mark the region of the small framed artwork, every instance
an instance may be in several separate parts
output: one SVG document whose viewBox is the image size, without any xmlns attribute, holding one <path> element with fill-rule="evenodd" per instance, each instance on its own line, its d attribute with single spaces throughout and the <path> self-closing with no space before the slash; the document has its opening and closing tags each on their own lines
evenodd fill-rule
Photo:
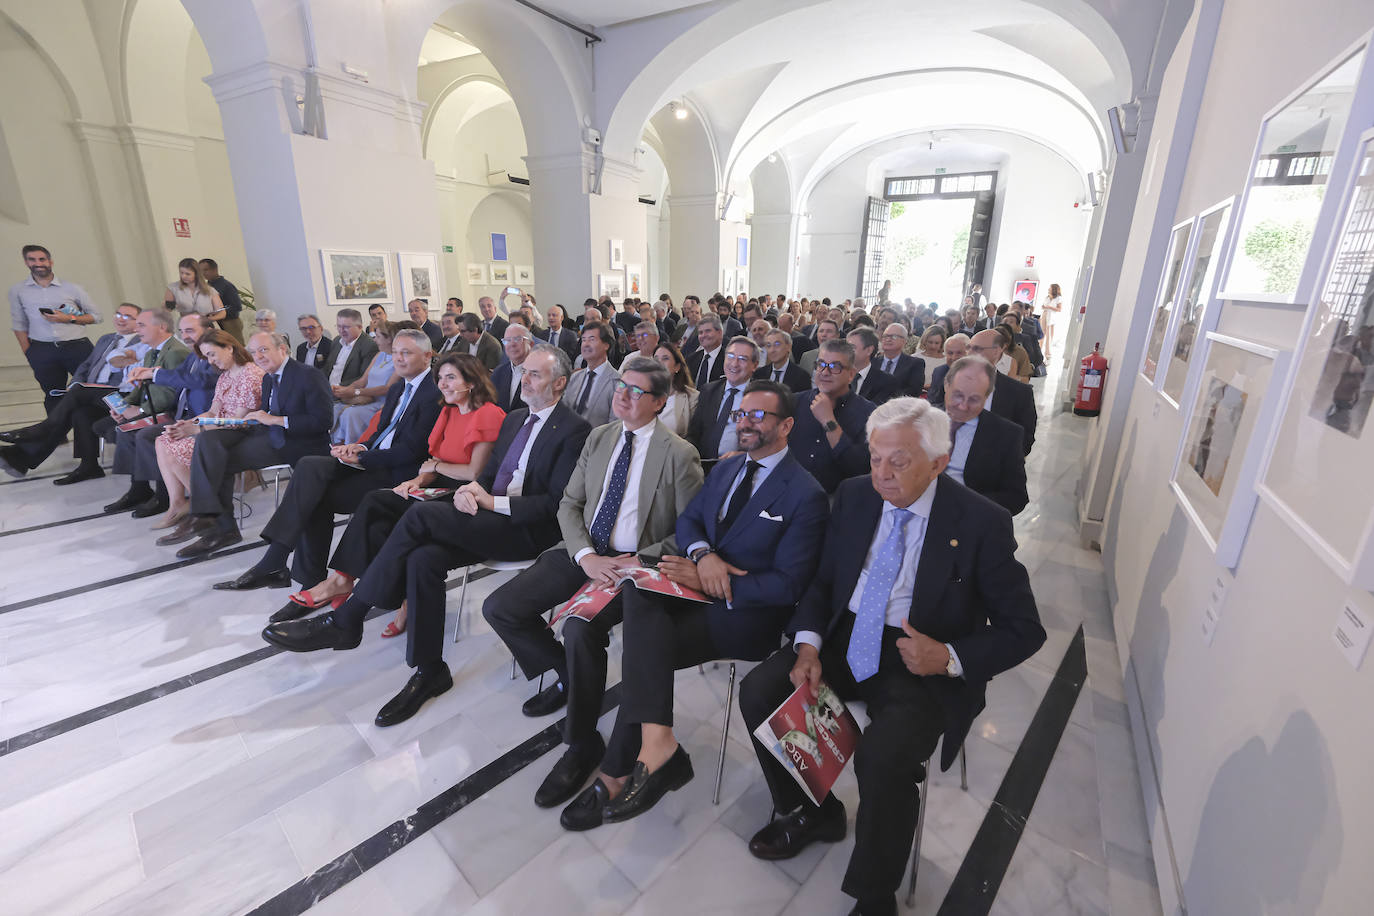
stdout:
<svg viewBox="0 0 1374 916">
<path fill-rule="evenodd" d="M 438 283 L 437 256 L 431 253 L 412 253 L 402 252 L 397 255 L 403 303 L 416 299 L 422 299 L 429 303 L 440 301 Z"/>
<path fill-rule="evenodd" d="M 749 237 L 737 237 L 737 258 L 736 267 L 741 268 L 747 268 L 749 263 Z"/>
<path fill-rule="evenodd" d="M 634 264 L 627 264 L 625 268 L 625 295 L 630 297 L 641 298 L 645 296 L 642 265 Z"/>
<path fill-rule="evenodd" d="M 735 282 L 737 293 L 747 293 L 748 285 L 748 269 L 737 269 Z"/>
<path fill-rule="evenodd" d="M 511 284 L 512 270 L 510 264 L 492 263 L 490 266 L 491 285 L 503 286 Z"/>
<path fill-rule="evenodd" d="M 1158 365 L 1171 322 L 1175 298 L 1184 272 L 1195 220 L 1191 218 L 1174 227 L 1170 237 L 1168 253 L 1152 316 L 1151 328 L 1140 372 L 1153 386 L 1158 370 Z"/>
<path fill-rule="evenodd" d="M 1256 478 L 1263 455 L 1262 446 L 1277 415 L 1278 388 L 1283 382 L 1291 353 L 1211 332 L 1206 336 L 1204 367 L 1173 469 L 1171 486 L 1186 512 L 1215 553 L 1218 564 L 1233 569 L 1238 562 L 1257 499 Z"/>
<path fill-rule="evenodd" d="M 1017 281 L 1014 285 L 1013 294 L 1013 300 L 1017 301 L 1033 303 L 1036 301 L 1036 295 L 1038 288 L 1038 281 L 1028 280 Z"/>
<path fill-rule="evenodd" d="M 736 278 L 735 271 L 729 268 L 722 270 L 721 281 L 721 290 L 724 295 L 731 296 L 736 292 L 734 286 Z"/>
<path fill-rule="evenodd" d="M 621 270 L 625 267 L 624 254 L 624 241 L 612 239 L 609 243 L 609 268 L 612 270 Z"/>
<path fill-rule="evenodd" d="M 1216 327 L 1219 308 L 1209 308 L 1209 301 L 1213 296 L 1218 254 L 1222 249 L 1221 242 L 1227 234 L 1231 202 L 1230 198 L 1200 214 L 1197 221 L 1197 238 L 1186 278 L 1180 285 L 1177 294 L 1181 294 L 1173 326 L 1164 342 L 1162 353 L 1171 353 L 1163 378 L 1162 393 L 1176 407 L 1182 404 L 1192 353 L 1206 333 Z"/>
<path fill-rule="evenodd" d="M 532 265 L 516 265 L 514 268 L 514 283 L 523 289 L 530 288 L 535 284 Z"/>
<path fill-rule="evenodd" d="M 326 250 L 322 249 L 321 254 L 328 301 L 329 305 L 351 305 L 359 302 L 376 303 L 395 302 L 397 289 L 391 266 L 393 257 L 387 252 Z"/>
<path fill-rule="evenodd" d="M 625 295 L 624 276 L 622 272 L 616 272 L 598 273 L 598 296 L 605 296 L 615 299 L 622 299 Z"/>
<path fill-rule="evenodd" d="M 1374 591 L 1374 496 L 1364 477 L 1374 465 L 1374 422 L 1369 418 L 1374 397 L 1374 129 L 1364 133 L 1350 188 L 1345 192 L 1339 232 L 1327 255 L 1320 292 L 1308 316 L 1281 416 L 1270 443 L 1260 486 L 1260 495 L 1346 582 Z"/>
<path fill-rule="evenodd" d="M 466 279 L 469 286 L 484 286 L 490 284 L 488 268 L 487 264 L 483 263 L 470 263 L 466 265 Z"/>
<path fill-rule="evenodd" d="M 493 261 L 503 262 L 508 260 L 507 241 L 507 236 L 503 233 L 490 233 L 491 240 L 492 258 Z"/>
</svg>

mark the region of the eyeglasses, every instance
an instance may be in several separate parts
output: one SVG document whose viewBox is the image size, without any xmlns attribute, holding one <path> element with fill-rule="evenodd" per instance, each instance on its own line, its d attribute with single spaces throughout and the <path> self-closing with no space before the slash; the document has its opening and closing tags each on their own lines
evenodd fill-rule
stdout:
<svg viewBox="0 0 1374 916">
<path fill-rule="evenodd" d="M 659 336 L 656 332 L 640 332 L 635 335 L 636 339 L 640 340 L 655 339 Z"/>
<path fill-rule="evenodd" d="M 740 409 L 736 409 L 730 413 L 731 420 L 737 424 L 742 420 L 746 418 L 756 423 L 762 423 L 766 416 L 782 417 L 778 413 L 761 409 L 748 410 Z"/>
<path fill-rule="evenodd" d="M 822 371 L 835 374 L 848 370 L 850 366 L 838 361 L 818 361 L 815 364 L 815 369 L 818 373 Z"/>
<path fill-rule="evenodd" d="M 613 391 L 617 395 L 628 390 L 630 399 L 637 402 L 649 392 L 638 386 L 632 385 L 621 379 L 617 379 L 613 385 Z"/>
<path fill-rule="evenodd" d="M 728 353 L 724 355 L 727 361 L 734 361 L 740 363 L 754 362 L 756 358 L 751 355 L 744 355 Z"/>
<path fill-rule="evenodd" d="M 905 339 L 905 335 L 895 334 L 882 334 L 881 339 L 885 341 L 892 341 Z"/>
<path fill-rule="evenodd" d="M 970 345 L 968 349 L 974 353 L 995 352 L 1000 352 L 1002 348 L 998 345 L 988 346 L 984 346 Z"/>
</svg>

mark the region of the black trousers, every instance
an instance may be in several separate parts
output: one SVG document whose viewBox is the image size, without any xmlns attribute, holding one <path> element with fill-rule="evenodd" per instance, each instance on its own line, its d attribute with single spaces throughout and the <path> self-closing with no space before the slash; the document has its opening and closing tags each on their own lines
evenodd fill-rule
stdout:
<svg viewBox="0 0 1374 916">
<path fill-rule="evenodd" d="M 841 888 L 856 899 L 895 894 L 905 874 L 918 816 L 921 767 L 934 751 L 945 724 L 938 700 L 928 681 L 908 672 L 895 645 L 903 631 L 885 626 L 878 673 L 856 684 L 845 659 L 854 617 L 847 614 L 836 633 L 823 644 L 820 654 L 823 678 L 844 701 L 864 700 L 870 721 L 861 738 L 853 762 L 861 796 L 855 826 L 855 847 Z M 747 675 L 740 685 L 740 709 L 751 734 L 794 691 L 788 675 L 797 658 L 791 646 L 779 650 Z M 777 812 L 787 813 L 810 801 L 780 763 L 755 738 L 754 745 Z"/>
<path fill-rule="evenodd" d="M 379 553 L 398 522 L 408 510 L 422 504 L 414 500 L 399 496 L 389 489 L 375 489 L 365 494 L 353 511 L 351 517 L 329 562 L 329 568 L 349 575 L 356 579 L 361 577 Z"/>
<path fill-rule="evenodd" d="M 49 396 L 49 391 L 67 388 L 70 378 L 95 347 L 88 338 L 80 338 L 72 341 L 48 342 L 31 340 L 25 355 L 35 378 L 43 393 L 45 412 L 51 414 L 55 407 L 65 396 Z"/>
<path fill-rule="evenodd" d="M 563 741 L 575 750 L 584 750 L 594 739 L 606 684 L 609 632 L 623 619 L 623 597 L 618 595 L 590 621 L 569 616 L 563 625 L 563 642 L 561 646 L 542 616 L 548 609 L 565 602 L 589 580 L 580 566 L 573 562 L 566 549 L 560 546 L 544 551 L 533 566 L 490 594 L 483 606 L 483 615 L 511 651 L 528 680 L 554 669 L 567 692 L 568 702 Z"/>
<path fill-rule="evenodd" d="M 234 530 L 233 497 L 234 475 L 244 470 L 261 468 L 284 463 L 293 465 L 307 454 L 327 454 L 328 440 L 322 439 L 317 442 L 288 440 L 283 448 L 277 448 L 271 442 L 266 428 L 260 426 L 247 429 L 209 429 L 197 434 L 191 464 L 191 513 L 198 516 L 214 516 L 220 530 Z"/>
<path fill-rule="evenodd" d="M 113 389 L 98 389 L 77 387 L 58 399 L 45 419 L 28 430 L 28 438 L 17 445 L 15 451 L 10 452 L 11 462 L 27 471 L 39 466 L 56 450 L 70 432 L 73 439 L 76 457 L 85 465 L 96 465 L 100 452 L 99 437 L 94 429 L 96 422 L 109 417 L 109 410 L 101 399 Z"/>
<path fill-rule="evenodd" d="M 516 525 L 508 516 L 480 509 L 475 516 L 458 512 L 449 499 L 416 504 L 403 515 L 357 583 L 352 594 L 364 609 L 358 618 L 339 621 L 347 627 L 361 626 L 367 606 L 395 610 L 404 599 L 408 604 L 407 662 L 413 668 L 442 660 L 446 606 L 445 582 L 448 570 L 489 559 L 515 561 L 535 558 L 559 538 L 556 522 L 534 527 Z"/>
<path fill-rule="evenodd" d="M 165 425 L 158 424 L 128 432 L 117 432 L 113 468 L 114 474 L 127 474 L 131 476 L 132 481 L 153 482 L 160 480 L 160 471 L 157 464 L 155 444 Z"/>
<path fill-rule="evenodd" d="M 391 474 L 385 470 L 362 470 L 345 465 L 331 456 L 309 455 L 298 460 L 280 504 L 262 531 L 261 537 L 293 551 L 292 577 L 305 588 L 313 587 L 327 576 L 326 563 L 333 534 L 334 514 L 351 514 L 369 493 L 391 483 Z"/>
</svg>

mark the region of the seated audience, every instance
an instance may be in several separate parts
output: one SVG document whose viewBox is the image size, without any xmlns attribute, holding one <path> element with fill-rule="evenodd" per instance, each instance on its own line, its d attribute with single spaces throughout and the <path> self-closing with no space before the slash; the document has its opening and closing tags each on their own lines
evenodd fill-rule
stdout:
<svg viewBox="0 0 1374 916">
<path fill-rule="evenodd" d="M 400 373 L 394 366 L 393 345 L 398 329 L 394 323 L 384 322 L 378 326 L 372 339 L 378 350 L 362 377 L 356 380 L 352 389 L 334 405 L 335 420 L 330 440 L 336 444 L 353 443 L 359 441 L 375 415 L 383 407 L 383 400 Z"/>
<path fill-rule="evenodd" d="M 1003 323 L 995 323 L 991 329 L 1002 336 L 1004 345 L 1004 354 L 999 361 L 997 370 L 1027 385 L 1034 372 L 1026 349 L 1017 341 L 1019 336 L 1011 325 Z"/>
<path fill-rule="evenodd" d="M 568 404 L 593 427 L 609 422 L 615 380 L 618 376 L 610 358 L 615 339 L 613 326 L 607 322 L 592 321 L 584 324 L 580 334 L 580 351 L 584 366 L 573 372 L 567 386 Z"/>
<path fill-rule="evenodd" d="M 728 658 L 758 661 L 772 653 L 815 567 L 828 516 L 826 494 L 788 452 L 793 397 L 785 387 L 763 379 L 751 382 L 736 414 L 742 453 L 719 463 L 676 522 L 676 542 L 687 556 L 665 555 L 658 566 L 671 580 L 706 593 L 714 601 L 704 604 L 633 589 L 623 591 L 622 699 L 598 778 L 563 810 L 560 821 L 567 830 L 585 830 L 634 817 L 652 807 L 667 791 L 677 789 L 693 778 L 692 763 L 672 732 L 674 671 L 708 661 Z"/>
<path fill-rule="evenodd" d="M 390 320 L 384 305 L 380 304 L 375 304 L 368 307 L 369 325 L 367 334 L 375 339 L 376 328 L 382 323 Z"/>
<path fill-rule="evenodd" d="M 497 394 L 496 402 L 503 412 L 507 413 L 525 406 L 520 394 L 525 361 L 535 341 L 529 329 L 521 320 L 525 317 L 516 312 L 503 332 L 503 346 L 506 359 L 501 362 L 491 374 L 491 382 Z"/>
<path fill-rule="evenodd" d="M 811 377 L 792 361 L 793 347 L 792 336 L 782 329 L 770 329 L 765 334 L 761 346 L 767 362 L 756 371 L 754 379 L 770 379 L 786 386 L 796 395 L 811 388 Z"/>
<path fill-rule="evenodd" d="M 696 327 L 702 316 L 702 312 L 699 299 L 693 295 L 684 296 L 682 308 L 682 320 L 677 324 L 673 338 L 673 342 L 677 344 L 685 357 L 690 358 L 692 354 L 700 346 L 696 336 Z"/>
<path fill-rule="evenodd" d="M 335 514 L 351 514 L 371 491 L 414 479 L 427 455 L 428 440 L 440 412 L 439 390 L 430 376 L 430 344 L 428 336 L 417 330 L 402 330 L 386 345 L 393 355 L 397 380 L 386 393 L 375 432 L 364 441 L 334 446 L 328 456 L 307 455 L 298 461 L 281 501 L 260 535 L 269 544 L 264 555 L 254 566 L 233 580 L 217 583 L 214 589 L 247 590 L 266 586 L 285 587 L 293 578 L 308 590 L 326 578 L 325 563 L 332 540 Z M 379 328 L 379 341 L 384 339 L 394 325 L 388 322 Z M 297 596 L 298 602 L 310 604 L 308 597 Z M 289 575 L 286 559 L 294 554 Z"/>
<path fill-rule="evenodd" d="M 452 352 L 461 352 L 455 348 L 463 346 L 464 341 L 459 332 L 460 326 L 461 312 L 457 313 L 446 311 L 440 318 L 441 340 L 435 351 L 436 358 Z"/>
<path fill-rule="evenodd" d="M 944 408 L 950 418 L 951 446 L 949 461 L 945 473 L 953 479 L 999 504 L 1014 516 L 1028 504 L 1024 451 L 1022 447 L 1022 430 L 1017 424 L 984 410 L 984 405 L 992 390 L 997 372 L 986 361 L 975 357 L 964 357 L 951 367 L 944 380 Z"/>
<path fill-rule="evenodd" d="M 481 323 L 483 332 L 498 341 L 504 339 L 504 332 L 508 323 L 507 319 L 499 315 L 496 303 L 492 297 L 484 296 L 478 299 L 478 306 L 481 317 Z"/>
<path fill-rule="evenodd" d="M 622 570 L 657 560 L 675 547 L 673 537 L 677 519 L 703 484 L 702 466 L 694 449 L 657 419 L 671 389 L 668 371 L 653 359 L 632 353 L 622 366 L 612 405 L 615 420 L 591 431 L 561 500 L 558 517 L 563 543 L 542 553 L 534 565 L 488 596 L 482 612 L 517 660 L 528 680 L 554 670 L 558 679 L 524 704 L 524 715 L 541 717 L 568 705 L 563 734 L 567 749 L 534 795 L 537 806 L 548 807 L 563 804 L 580 791 L 606 750 L 597 728 L 606 681 L 609 631 L 623 619 L 619 594 L 590 621 L 572 615 L 566 619 L 561 646 L 542 616 L 546 609 L 563 603 L 588 582 L 612 586 Z"/>
<path fill-rule="evenodd" d="M 894 321 L 885 325 L 880 338 L 880 351 L 874 359 L 880 369 L 894 379 L 899 396 L 920 396 L 925 388 L 925 364 L 921 359 L 904 353 L 909 335 L 907 329 L 902 323 Z"/>
<path fill-rule="evenodd" d="M 459 317 L 459 334 L 464 344 L 457 347 L 456 352 L 465 353 L 477 357 L 491 373 L 500 363 L 502 358 L 502 345 L 500 341 L 482 329 L 481 319 L 470 313 L 465 313 Z M 455 352 L 452 348 L 448 352 Z"/>
<path fill-rule="evenodd" d="M 276 314 L 274 310 L 265 308 L 256 308 L 254 321 L 255 333 L 279 334 L 289 348 L 290 343 L 289 336 L 278 331 Z"/>
<path fill-rule="evenodd" d="M 942 361 L 932 374 L 930 379 L 931 383 L 928 389 L 928 397 L 932 405 L 943 408 L 944 399 L 944 380 L 950 367 L 955 362 L 969 354 L 969 338 L 962 334 L 953 334 L 946 338 L 943 346 Z"/>
<path fill-rule="evenodd" d="M 869 721 L 854 759 L 859 792 L 855 845 L 841 888 L 857 900 L 856 913 L 896 913 L 895 894 L 905 875 L 917 822 L 921 769 L 943 736 L 941 768 L 948 769 L 983 703 L 986 681 L 1028 659 L 1045 641 L 1025 568 L 1016 560 L 1011 520 L 1003 509 L 940 475 L 946 466 L 949 438 L 947 417 L 917 398 L 899 398 L 879 407 L 869 419 L 869 448 L 873 456 L 872 475 L 844 482 L 837 495 L 818 568 L 788 626 L 794 644 L 778 650 L 743 679 L 739 707 L 751 732 L 797 687 L 806 684 L 813 694 L 822 680 L 844 700 L 865 700 Z M 762 827 L 748 843 L 752 855 L 769 861 L 794 857 L 814 841 L 837 842 L 846 835 L 847 819 L 843 804 L 831 793 L 819 807 L 811 803 L 766 747 L 754 743 L 779 818 Z M 626 607 L 626 656 L 629 660 L 634 609 Z"/>
<path fill-rule="evenodd" d="M 378 350 L 377 345 L 370 336 L 363 334 L 361 313 L 351 308 L 340 309 L 336 317 L 336 325 L 338 336 L 325 364 L 321 369 L 328 379 L 334 399 L 340 401 L 347 397 L 357 397 L 362 380 Z"/>
<path fill-rule="evenodd" d="M 631 341 L 635 349 L 624 358 L 627 359 L 636 355 L 652 359 L 660 340 L 663 336 L 662 332 L 655 320 L 641 320 L 634 326 Z M 651 311 L 651 307 L 645 306 L 644 308 Z"/>
<path fill-rule="evenodd" d="M 676 435 L 685 438 L 698 401 L 698 393 L 681 352 L 675 343 L 661 341 L 653 356 L 666 368 L 670 376 L 670 390 L 667 401 L 660 414 L 660 418 Z"/>
<path fill-rule="evenodd" d="M 816 347 L 803 354 L 799 364 L 809 377 L 814 375 L 816 361 L 819 357 L 819 347 L 827 341 L 841 338 L 841 325 L 838 320 L 827 317 L 820 319 L 812 326 L 815 330 Z"/>
<path fill-rule="evenodd" d="M 1016 380 L 999 370 L 985 409 L 1021 425 L 1024 434 L 1023 449 L 1027 455 L 1032 450 L 1038 417 L 1034 399 L 1034 392 L 1030 385 Z M 1005 353 L 1008 335 L 995 329 L 978 332 L 969 343 L 968 351 L 995 366 L 1002 362 Z"/>
<path fill-rule="evenodd" d="M 738 438 L 734 414 L 759 364 L 759 349 L 752 339 L 738 336 L 730 341 L 721 358 L 725 366 L 724 377 L 710 384 L 702 390 L 689 426 L 687 438 L 697 449 L 703 459 L 717 459 L 738 451 Z"/>
<path fill-rule="evenodd" d="M 691 353 L 684 349 L 684 354 L 688 360 L 688 367 L 698 391 L 704 391 L 710 383 L 722 378 L 725 373 L 722 324 L 719 318 L 713 315 L 705 315 L 697 323 L 693 342 L 695 346 Z"/>
<path fill-rule="evenodd" d="M 318 317 L 312 313 L 298 317 L 298 328 L 304 340 L 297 346 L 295 359 L 299 362 L 327 372 L 331 362 L 331 356 L 339 344 L 326 333 Z M 373 309 L 380 309 L 382 306 L 374 306 Z M 374 321 L 373 326 L 374 331 L 377 323 Z"/>
<path fill-rule="evenodd" d="M 789 440 L 792 452 L 799 462 L 821 485 L 827 493 L 833 493 L 843 480 L 866 473 L 870 467 L 865 424 L 875 405 L 853 392 L 853 347 L 847 340 L 836 338 L 821 344 L 814 377 L 815 387 L 798 396 L 795 421 Z"/>
<path fill-rule="evenodd" d="M 876 366 L 873 361 L 880 342 L 878 334 L 870 327 L 860 322 L 845 337 L 854 349 L 853 365 L 855 372 L 853 387 L 857 393 L 875 404 L 880 404 L 899 394 L 896 380 Z"/>
<path fill-rule="evenodd" d="M 432 349 L 438 350 L 442 342 L 440 326 L 430 319 L 427 304 L 423 299 L 412 299 L 407 305 L 407 311 L 411 320 L 415 323 L 418 328 L 428 336 L 431 342 Z"/>
<path fill-rule="evenodd" d="M 933 323 L 921 335 L 913 354 L 922 359 L 925 365 L 925 376 L 927 389 L 933 385 L 933 375 L 937 368 L 946 364 L 943 349 L 948 334 L 943 324 Z"/>
<path fill-rule="evenodd" d="M 546 330 L 536 331 L 535 336 L 563 350 L 571 359 L 577 356 L 580 342 L 576 331 L 565 325 L 566 313 L 561 305 L 554 305 L 549 308 L 546 314 L 548 326 Z"/>
<path fill-rule="evenodd" d="M 562 537 L 557 520 L 557 507 L 591 427 L 561 401 L 571 369 L 564 352 L 540 343 L 526 361 L 522 395 L 527 406 L 506 416 L 494 451 L 477 481 L 461 486 L 452 498 L 422 503 L 407 511 L 355 584 L 352 593 L 338 608 L 316 618 L 272 624 L 263 631 L 264 639 L 291 651 L 355 648 L 361 640 L 364 620 L 372 607 L 395 609 L 404 601 L 413 624 L 408 627 L 407 663 L 418 670 L 399 694 L 383 706 L 374 722 L 387 727 L 412 717 L 427 700 L 448 690 L 453 682 L 443 655 L 447 570 L 487 560 L 532 560 Z"/>
</svg>

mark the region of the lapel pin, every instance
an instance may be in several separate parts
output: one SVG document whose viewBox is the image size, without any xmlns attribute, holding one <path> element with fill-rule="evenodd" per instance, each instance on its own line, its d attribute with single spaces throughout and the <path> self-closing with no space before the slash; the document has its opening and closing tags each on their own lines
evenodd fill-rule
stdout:
<svg viewBox="0 0 1374 916">
<path fill-rule="evenodd" d="M 949 542 L 949 546 L 958 548 L 959 543 L 957 539 L 951 539 Z"/>
</svg>

